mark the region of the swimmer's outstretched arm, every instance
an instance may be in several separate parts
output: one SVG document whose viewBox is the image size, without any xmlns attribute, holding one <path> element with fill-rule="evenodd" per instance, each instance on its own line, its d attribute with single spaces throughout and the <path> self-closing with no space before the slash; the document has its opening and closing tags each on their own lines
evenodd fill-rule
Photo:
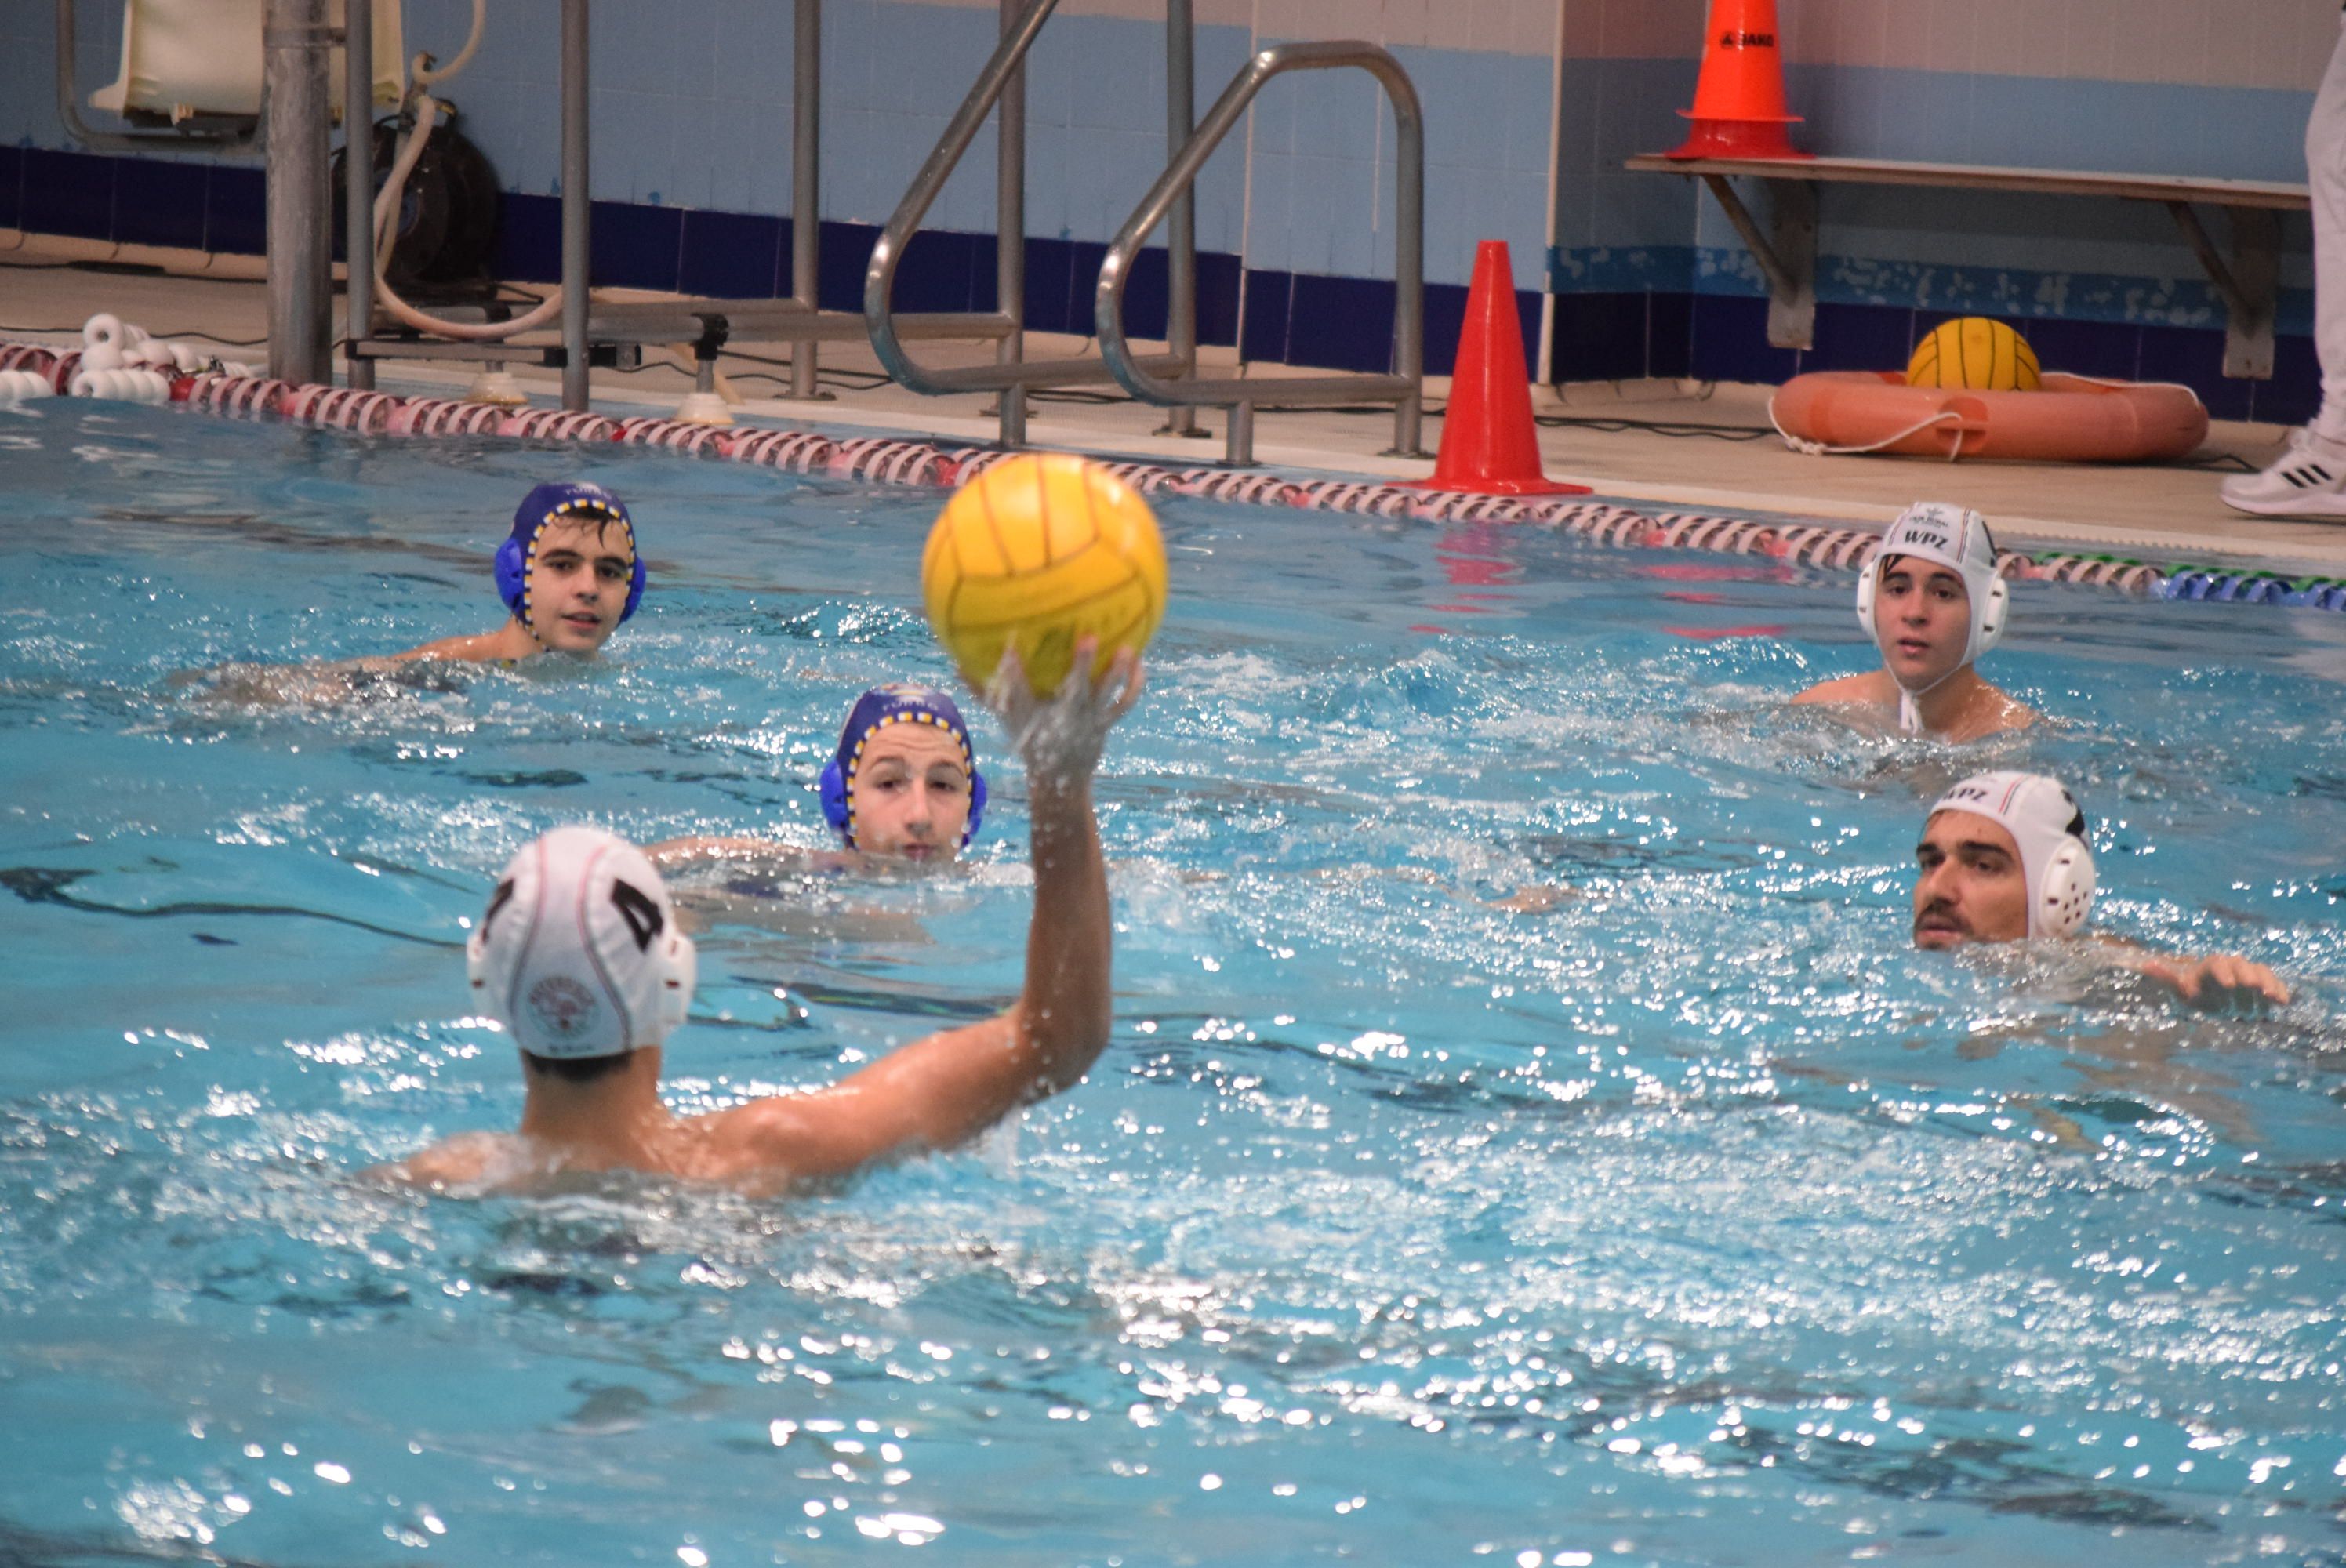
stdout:
<svg viewBox="0 0 2346 1568">
<path fill-rule="evenodd" d="M 755 1140 L 775 1167 L 800 1180 L 840 1175 L 892 1155 L 954 1146 L 974 1136 L 1022 1105 L 1066 1089 L 1080 1080 L 1107 1043 L 1111 1027 L 1111 911 L 1090 786 L 1109 731 L 1137 700 L 1144 676 L 1134 655 L 1121 651 L 1103 679 L 1087 679 L 1095 652 L 1086 638 L 1076 648 L 1074 674 L 1049 702 L 1034 697 L 1013 653 L 984 696 L 1006 728 L 1027 772 L 1035 890 L 1022 993 L 1008 1012 L 980 1023 L 927 1036 L 821 1092 L 764 1100 L 724 1114 L 726 1137 Z"/>
<path fill-rule="evenodd" d="M 2164 957 L 2140 952 L 2134 960 L 2134 966 L 2143 974 L 2173 986 L 2186 1000 L 2211 1005 L 2221 1004 L 2237 997 L 2260 996 L 2276 1004 L 2285 1004 L 2291 999 L 2289 988 L 2270 967 L 2238 955 L 2212 954 L 2197 959 L 2185 955 Z"/>
</svg>

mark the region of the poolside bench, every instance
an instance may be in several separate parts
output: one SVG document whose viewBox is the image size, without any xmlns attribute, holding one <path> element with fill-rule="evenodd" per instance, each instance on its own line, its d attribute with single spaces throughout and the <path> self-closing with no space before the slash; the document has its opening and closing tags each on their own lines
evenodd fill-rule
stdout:
<svg viewBox="0 0 2346 1568">
<path fill-rule="evenodd" d="M 1679 160 L 1658 154 L 1628 158 L 1627 169 L 1699 178 L 1714 195 L 1766 276 L 1770 290 L 1768 341 L 1780 348 L 1809 348 L 1813 342 L 1817 214 L 1821 185 L 1837 183 L 2010 191 L 2049 197 L 2105 197 L 2160 203 L 2171 213 L 2228 310 L 2224 375 L 2244 379 L 2270 379 L 2274 362 L 2274 318 L 2280 244 L 2279 212 L 2310 209 L 2308 188 L 2301 184 L 1837 158 Z M 1764 232 L 1730 181 L 1738 177 L 1759 180 L 1770 194 L 1772 232 Z M 2194 209 L 2197 204 L 2223 208 L 2229 214 L 2231 243 L 2229 260 L 2216 247 Z"/>
</svg>

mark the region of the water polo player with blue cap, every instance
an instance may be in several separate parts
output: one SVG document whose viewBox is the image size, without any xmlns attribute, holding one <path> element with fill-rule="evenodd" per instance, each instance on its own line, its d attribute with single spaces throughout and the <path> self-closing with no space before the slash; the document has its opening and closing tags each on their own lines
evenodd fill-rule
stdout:
<svg viewBox="0 0 2346 1568">
<path fill-rule="evenodd" d="M 952 697 L 933 687 L 894 683 L 867 691 L 852 708 L 834 756 L 821 776 L 821 799 L 826 820 L 851 850 L 918 861 L 953 860 L 981 828 L 987 791 L 967 727 Z"/>
<path fill-rule="evenodd" d="M 639 606 L 647 576 L 627 509 L 617 496 L 591 482 L 564 481 L 538 484 L 525 497 L 494 560 L 495 582 L 511 616 L 503 627 L 491 633 L 448 638 L 395 656 L 399 658 L 516 662 L 547 651 L 589 658 Z"/>
<path fill-rule="evenodd" d="M 1862 572 L 1855 600 L 1859 622 L 1882 654 L 1881 669 L 1816 685 L 1795 698 L 1795 703 L 1830 705 L 1896 718 L 1899 730 L 1962 743 L 2035 723 L 2035 712 L 1980 677 L 1973 666 L 2003 637 L 2009 616 L 2009 591 L 1998 571 L 1996 547 L 1981 514 L 1947 504 L 1917 502 L 1892 522 L 1877 552 Z"/>
<path fill-rule="evenodd" d="M 938 865 L 954 860 L 980 831 L 988 793 L 970 731 L 954 700 L 940 688 L 897 682 L 867 690 L 852 704 L 831 761 L 823 768 L 819 784 L 821 812 L 849 853 L 807 850 L 761 838 L 710 836 L 669 840 L 647 851 L 659 864 L 704 858 L 784 859 L 802 869 L 835 871 L 882 860 Z"/>
</svg>

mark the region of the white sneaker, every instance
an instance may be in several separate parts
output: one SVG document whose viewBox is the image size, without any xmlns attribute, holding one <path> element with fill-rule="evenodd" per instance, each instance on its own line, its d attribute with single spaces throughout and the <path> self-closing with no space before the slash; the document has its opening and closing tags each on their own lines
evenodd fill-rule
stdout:
<svg viewBox="0 0 2346 1568">
<path fill-rule="evenodd" d="M 2228 506 L 2243 513 L 2267 516 L 2308 516 L 2346 521 L 2346 446 L 2316 434 L 2310 427 L 2295 431 L 2283 455 L 2260 473 L 2227 479 L 2219 488 L 2219 496 Z"/>
</svg>

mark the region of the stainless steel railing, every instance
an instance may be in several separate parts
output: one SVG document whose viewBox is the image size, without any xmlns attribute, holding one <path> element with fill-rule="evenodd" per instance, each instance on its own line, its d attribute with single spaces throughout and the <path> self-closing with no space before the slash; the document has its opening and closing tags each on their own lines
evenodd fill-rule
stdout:
<svg viewBox="0 0 2346 1568">
<path fill-rule="evenodd" d="M 1026 393 L 1030 388 L 1108 381 L 1112 373 L 1103 360 L 1088 356 L 1035 361 L 1024 361 L 1025 60 L 1058 0 L 1001 0 L 1002 31 L 995 49 L 875 243 L 865 274 L 864 319 L 873 350 L 890 376 L 909 389 L 930 396 L 990 391 L 999 393 L 999 436 L 1004 446 L 1022 445 L 1025 441 Z M 892 288 L 904 249 L 990 112 L 997 112 L 997 296 L 992 321 L 1002 331 L 994 364 L 945 368 L 923 364 L 906 350 L 904 327 L 920 318 L 900 316 L 892 310 Z M 1168 128 L 1188 117 L 1192 33 L 1188 0 L 1168 4 Z M 1186 222 L 1178 233 L 1172 283 L 1174 321 L 1194 337 L 1194 242 Z M 1150 372 L 1177 374 L 1190 368 L 1188 356 L 1178 351 L 1147 361 Z"/>
<path fill-rule="evenodd" d="M 1229 410 L 1225 460 L 1233 464 L 1251 463 L 1254 408 L 1327 402 L 1393 402 L 1395 411 L 1394 453 L 1419 456 L 1423 372 L 1423 143 L 1422 109 L 1409 76 L 1390 52 L 1366 42 L 1337 41 L 1274 46 L 1257 52 L 1230 83 L 1111 242 L 1102 266 L 1095 298 L 1096 328 L 1105 362 L 1117 382 L 1137 399 L 1169 407 L 1223 406 Z M 1134 261 L 1148 236 L 1188 195 L 1200 169 L 1270 79 L 1290 71 L 1356 67 L 1368 71 L 1382 86 L 1396 118 L 1396 300 L 1392 372 L 1389 374 L 1262 379 L 1163 379 L 1129 347 L 1123 319 L 1123 298 Z"/>
</svg>

